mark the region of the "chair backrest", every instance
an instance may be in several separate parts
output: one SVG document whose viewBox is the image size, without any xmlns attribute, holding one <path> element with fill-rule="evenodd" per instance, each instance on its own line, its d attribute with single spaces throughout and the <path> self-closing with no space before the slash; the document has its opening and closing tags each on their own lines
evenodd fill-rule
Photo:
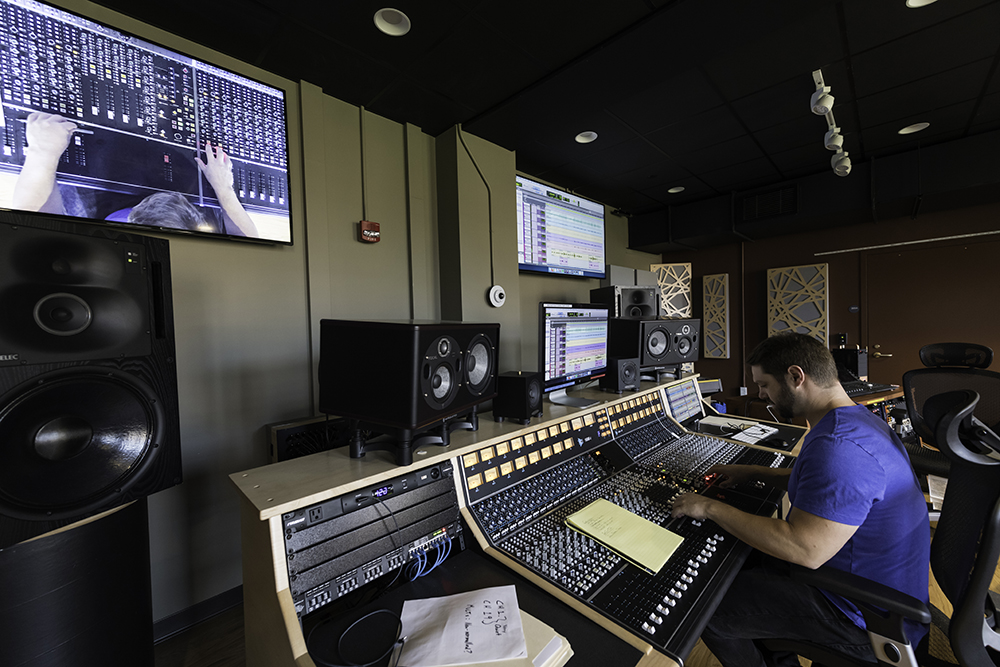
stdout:
<svg viewBox="0 0 1000 667">
<path fill-rule="evenodd" d="M 1000 422 L 1000 373 L 985 370 L 992 362 L 993 350 L 985 345 L 963 343 L 934 343 L 921 348 L 919 355 L 926 368 L 908 371 L 903 377 L 903 386 L 908 415 L 914 430 L 921 439 L 941 449 L 941 444 L 935 442 L 934 429 L 928 426 L 924 418 L 924 404 L 930 397 L 947 392 L 968 389 L 978 392 L 981 397 L 976 407 L 976 417 L 990 428 L 996 427 Z"/>
<path fill-rule="evenodd" d="M 937 444 L 951 460 L 951 469 L 941 514 L 931 546 L 931 568 L 943 592 L 955 608 L 949 630 L 952 648 L 961 665 L 968 667 L 995 667 L 985 647 L 986 632 L 994 632 L 984 626 L 984 616 L 996 613 L 989 595 L 989 587 L 1000 556 L 1000 461 L 990 457 L 996 447 L 996 440 L 982 437 L 984 430 L 974 425 L 972 415 L 982 398 L 975 391 L 959 390 L 928 397 L 924 402 L 926 423 L 934 432 Z M 993 390 L 1000 391 L 1000 385 Z"/>
</svg>

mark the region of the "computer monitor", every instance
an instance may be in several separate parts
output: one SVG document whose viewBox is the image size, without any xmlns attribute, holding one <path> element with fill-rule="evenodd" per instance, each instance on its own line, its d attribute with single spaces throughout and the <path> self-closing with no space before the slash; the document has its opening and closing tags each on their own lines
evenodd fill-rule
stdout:
<svg viewBox="0 0 1000 667">
<path fill-rule="evenodd" d="M 605 278 L 605 222 L 604 205 L 517 175 L 516 182 L 518 258 L 519 270 L 554 275 Z"/>
<path fill-rule="evenodd" d="M 701 396 L 695 375 L 666 387 L 667 403 L 671 415 L 679 424 L 686 425 L 692 420 L 702 418 L 704 414 Z"/>
<path fill-rule="evenodd" d="M 287 115 L 285 91 L 37 0 L 0 0 L 0 77 L 3 81 L 0 132 L 4 140 L 0 156 L 0 208 L 169 232 L 291 244 Z"/>
<path fill-rule="evenodd" d="M 572 386 L 594 380 L 604 375 L 607 365 L 608 306 L 601 304 L 578 304 L 541 302 L 539 306 L 539 368 L 543 375 L 543 391 L 548 394 L 549 401 L 556 404 L 583 407 L 596 404 L 597 400 L 568 396 L 566 390 Z"/>
</svg>

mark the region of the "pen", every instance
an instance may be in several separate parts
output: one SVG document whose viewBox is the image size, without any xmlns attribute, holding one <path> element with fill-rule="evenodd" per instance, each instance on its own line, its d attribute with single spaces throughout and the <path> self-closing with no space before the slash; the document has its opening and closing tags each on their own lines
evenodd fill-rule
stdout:
<svg viewBox="0 0 1000 667">
<path fill-rule="evenodd" d="M 77 127 L 72 130 L 75 133 L 88 134 L 93 135 L 94 133 L 93 131 L 85 128 Z M 26 119 L 22 118 L 17 118 L 17 120 L 22 123 L 26 123 Z"/>
</svg>

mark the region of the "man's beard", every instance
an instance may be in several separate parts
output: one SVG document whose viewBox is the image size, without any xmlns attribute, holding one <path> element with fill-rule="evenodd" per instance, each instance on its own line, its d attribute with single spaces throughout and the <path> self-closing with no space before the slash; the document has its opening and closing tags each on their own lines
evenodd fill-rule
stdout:
<svg viewBox="0 0 1000 667">
<path fill-rule="evenodd" d="M 779 391 L 773 399 L 773 404 L 779 416 L 785 420 L 790 420 L 796 416 L 796 409 L 794 396 L 790 388 L 787 383 L 782 383 Z"/>
</svg>

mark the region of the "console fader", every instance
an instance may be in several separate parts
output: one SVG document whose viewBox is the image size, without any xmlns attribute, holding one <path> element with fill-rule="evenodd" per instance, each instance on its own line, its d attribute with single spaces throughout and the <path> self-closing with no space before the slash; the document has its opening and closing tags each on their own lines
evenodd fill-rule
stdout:
<svg viewBox="0 0 1000 667">
<path fill-rule="evenodd" d="M 792 460 L 780 453 L 754 449 L 719 438 L 690 433 L 669 418 L 659 390 L 628 400 L 457 458 L 467 508 L 492 545 L 572 598 L 601 613 L 679 662 L 691 651 L 704 625 L 750 549 L 711 522 L 670 518 L 673 499 L 682 493 L 693 492 L 714 496 L 754 514 L 772 515 L 783 493 L 751 484 L 722 491 L 706 481 L 706 472 L 713 464 L 742 463 L 788 468 Z M 685 540 L 661 570 L 654 575 L 564 524 L 567 516 L 599 498 L 604 498 L 682 536 Z"/>
</svg>

